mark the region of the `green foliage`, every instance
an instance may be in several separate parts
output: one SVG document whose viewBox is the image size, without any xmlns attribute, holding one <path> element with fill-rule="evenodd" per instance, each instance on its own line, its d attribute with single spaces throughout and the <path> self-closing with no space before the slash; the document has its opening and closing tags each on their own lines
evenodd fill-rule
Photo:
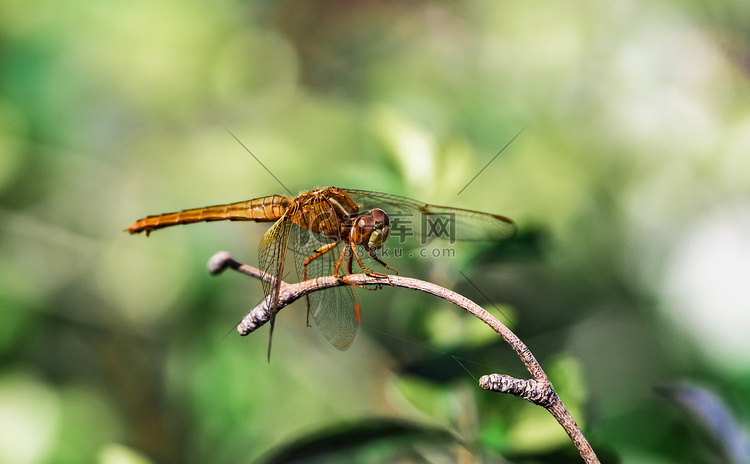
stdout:
<svg viewBox="0 0 750 464">
<path fill-rule="evenodd" d="M 314 328 L 306 329 L 304 305 L 293 305 L 278 316 L 271 365 L 265 361 L 267 328 L 241 339 L 232 328 L 263 295 L 259 282 L 233 275 L 209 277 L 204 263 L 216 250 L 228 250 L 238 260 L 257 265 L 257 246 L 268 225 L 236 223 L 203 224 L 158 231 L 147 239 L 122 233 L 133 220 L 151 214 L 248 199 L 286 191 L 225 130 L 230 129 L 293 193 L 329 185 L 387 192 L 436 203 L 503 214 L 519 222 L 520 237 L 508 244 L 459 244 L 454 257 L 396 258 L 388 262 L 402 273 L 456 290 L 498 315 L 528 344 L 595 447 L 630 462 L 717 461 L 727 440 L 708 428 L 690 425 L 695 418 L 652 392 L 658 382 L 691 379 L 711 385 L 741 426 L 750 414 L 747 335 L 748 218 L 750 191 L 750 95 L 747 68 L 747 6 L 738 2 L 640 2 L 531 4 L 502 2 L 243 2 L 149 1 L 4 1 L 0 10 L 0 463 L 282 462 L 286 455 L 327 462 L 468 462 L 506 458 L 519 462 L 577 462 L 576 452 L 548 413 L 517 398 L 479 391 L 475 377 L 492 372 L 525 375 L 517 358 L 492 332 L 452 306 L 403 290 L 359 291 L 364 309 L 360 334 L 349 352 L 337 352 Z M 523 133 L 491 163 L 494 155 L 523 128 Z"/>
</svg>

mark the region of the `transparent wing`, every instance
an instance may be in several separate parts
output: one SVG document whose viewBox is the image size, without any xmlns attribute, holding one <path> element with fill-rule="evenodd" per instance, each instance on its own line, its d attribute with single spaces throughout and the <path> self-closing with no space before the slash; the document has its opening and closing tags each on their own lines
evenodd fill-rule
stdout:
<svg viewBox="0 0 750 464">
<path fill-rule="evenodd" d="M 457 208 L 426 204 L 412 199 L 395 195 L 369 191 L 344 189 L 365 211 L 374 208 L 383 209 L 389 216 L 391 223 L 391 235 L 402 238 L 413 236 L 419 237 L 424 241 L 434 238 L 443 238 L 451 241 L 476 241 L 480 240 L 497 241 L 512 238 L 517 232 L 517 226 L 511 219 L 499 215 Z"/>
<path fill-rule="evenodd" d="M 275 281 L 262 281 L 263 290 L 266 297 L 272 296 L 272 303 L 270 307 L 272 318 L 275 314 L 278 301 L 280 283 L 283 278 L 285 252 L 292 224 L 286 217 L 282 217 L 264 234 L 261 243 L 259 250 L 259 266 L 261 270 L 275 278 Z"/>
<path fill-rule="evenodd" d="M 353 288 L 348 286 L 344 286 L 317 291 L 308 295 L 309 310 L 319 330 L 335 347 L 341 350 L 345 350 L 351 346 L 357 333 L 359 322 L 359 302 Z M 340 242 L 335 247 L 336 240 L 325 237 L 293 224 L 291 234 L 293 238 L 292 249 L 299 279 L 304 279 L 304 261 L 314 255 L 318 249 L 325 246 L 328 251 L 308 263 L 307 270 L 307 279 L 329 276 L 333 275 L 335 264 L 340 256 L 345 244 Z M 344 262 L 339 274 L 344 275 L 346 268 L 346 256 Z"/>
<path fill-rule="evenodd" d="M 285 252 L 291 224 L 286 218 L 286 216 L 282 216 L 264 235 L 261 241 L 259 252 L 259 265 L 261 270 L 274 277 L 273 281 L 262 280 L 264 293 L 266 297 L 271 297 L 269 304 L 269 323 L 270 327 L 269 332 L 268 357 L 270 362 L 272 340 L 279 297 L 280 285 L 283 277 Z"/>
</svg>

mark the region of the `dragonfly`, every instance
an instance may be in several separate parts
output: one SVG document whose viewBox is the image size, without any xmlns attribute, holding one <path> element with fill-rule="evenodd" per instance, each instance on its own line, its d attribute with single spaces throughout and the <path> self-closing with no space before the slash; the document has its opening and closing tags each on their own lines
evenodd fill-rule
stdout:
<svg viewBox="0 0 750 464">
<path fill-rule="evenodd" d="M 270 330 L 268 351 L 269 357 L 282 279 L 285 270 L 287 250 L 291 250 L 297 274 L 302 281 L 318 277 L 334 276 L 341 281 L 344 273 L 354 274 L 354 261 L 364 273 L 376 276 L 388 275 L 371 269 L 373 262 L 392 272 L 398 273 L 377 256 L 377 251 L 383 248 L 391 236 L 400 235 L 399 240 L 403 243 L 407 235 L 425 240 L 441 236 L 451 240 L 474 241 L 498 241 L 512 238 L 517 233 L 517 225 L 510 219 L 500 215 L 443 206 L 432 205 L 396 195 L 362 190 L 326 187 L 301 193 L 297 197 L 274 195 L 233 203 L 148 216 L 135 222 L 124 230 L 132 234 L 144 233 L 148 236 L 153 231 L 175 225 L 227 220 L 236 221 L 274 222 L 262 237 L 259 249 L 259 268 L 272 278 L 262 280 L 269 313 Z M 307 321 L 312 316 L 323 335 L 339 350 L 347 350 L 354 341 L 360 322 L 361 310 L 357 296 L 350 284 L 313 292 L 307 296 Z"/>
</svg>

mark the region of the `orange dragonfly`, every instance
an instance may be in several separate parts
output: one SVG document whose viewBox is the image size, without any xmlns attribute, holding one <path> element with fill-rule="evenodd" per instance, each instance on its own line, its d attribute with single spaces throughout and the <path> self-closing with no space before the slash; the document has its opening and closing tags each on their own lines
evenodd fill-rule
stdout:
<svg viewBox="0 0 750 464">
<path fill-rule="evenodd" d="M 376 255 L 392 235 L 399 235 L 402 243 L 409 236 L 419 237 L 423 240 L 440 237 L 456 240 L 482 240 L 493 241 L 513 238 L 518 226 L 511 220 L 502 216 L 463 209 L 431 205 L 396 195 L 360 190 L 326 187 L 303 193 L 296 197 L 275 195 L 229 204 L 192 209 L 144 217 L 124 230 L 133 234 L 143 232 L 147 235 L 155 230 L 176 225 L 224 220 L 237 221 L 275 222 L 262 238 L 259 254 L 259 268 L 275 279 L 262 281 L 270 313 L 269 356 L 287 247 L 293 250 L 298 277 L 303 280 L 324 276 L 340 276 L 342 272 L 353 273 L 353 260 L 366 273 L 379 276 L 385 275 L 368 269 L 362 259 L 368 257 L 386 269 L 396 272 Z M 308 294 L 308 322 L 311 313 L 321 333 L 338 349 L 345 350 L 353 343 L 360 321 L 360 305 L 352 286 L 341 286 Z"/>
</svg>

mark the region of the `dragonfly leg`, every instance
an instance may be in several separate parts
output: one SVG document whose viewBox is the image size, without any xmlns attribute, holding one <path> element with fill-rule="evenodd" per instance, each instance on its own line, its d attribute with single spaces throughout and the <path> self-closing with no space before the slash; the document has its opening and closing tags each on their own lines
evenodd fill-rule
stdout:
<svg viewBox="0 0 750 464">
<path fill-rule="evenodd" d="M 338 260 L 334 268 L 334 272 L 333 274 L 338 280 L 354 286 L 368 290 L 376 290 L 359 284 L 354 284 L 346 282 L 339 274 L 339 270 L 343 264 L 343 260 L 349 246 L 351 243 L 352 251 L 354 246 L 352 242 L 348 242 L 346 246 L 343 248 Z M 348 274 L 353 274 L 352 264 L 353 264 L 352 258 L 353 260 L 352 254 L 356 255 L 356 251 L 353 251 L 348 257 L 347 268 Z M 359 258 L 357 257 L 357 258 L 359 262 Z"/>
<path fill-rule="evenodd" d="M 374 250 L 368 249 L 369 256 L 384 267 L 392 271 L 397 275 L 398 275 L 398 271 L 395 269 L 389 266 L 383 261 L 377 257 Z"/>
<path fill-rule="evenodd" d="M 336 241 L 327 244 L 318 248 L 310 257 L 306 258 L 303 264 L 303 280 L 308 280 L 307 266 L 314 260 L 320 257 L 329 252 L 337 246 L 341 241 Z M 310 312 L 310 306 L 309 295 L 305 296 L 307 308 L 306 323 L 307 327 L 311 326 L 309 322 Z"/>
<path fill-rule="evenodd" d="M 339 275 L 339 271 L 343 263 L 344 258 L 347 249 L 345 245 L 341 251 L 341 252 L 334 266 L 333 272 L 333 276 L 337 278 L 337 280 L 341 280 Z"/>
<path fill-rule="evenodd" d="M 384 274 L 369 270 L 370 269 L 365 268 L 363 263 L 359 255 L 356 250 L 355 244 L 350 241 L 349 243 L 351 247 L 352 253 L 356 259 L 358 264 L 362 270 L 366 273 L 371 276 L 380 277 L 387 277 L 387 274 Z M 367 250 L 372 257 L 379 263 L 388 269 L 395 271 L 396 270 L 390 267 L 381 260 L 374 256 L 374 252 L 370 250 Z"/>
<path fill-rule="evenodd" d="M 349 274 L 353 274 L 353 253 L 350 253 L 348 256 L 347 271 Z"/>
<path fill-rule="evenodd" d="M 304 272 L 304 279 L 307 280 L 307 267 L 312 261 L 316 259 L 335 248 L 341 241 L 336 241 L 327 244 L 318 248 L 310 257 L 306 258 L 303 264 Z"/>
</svg>

